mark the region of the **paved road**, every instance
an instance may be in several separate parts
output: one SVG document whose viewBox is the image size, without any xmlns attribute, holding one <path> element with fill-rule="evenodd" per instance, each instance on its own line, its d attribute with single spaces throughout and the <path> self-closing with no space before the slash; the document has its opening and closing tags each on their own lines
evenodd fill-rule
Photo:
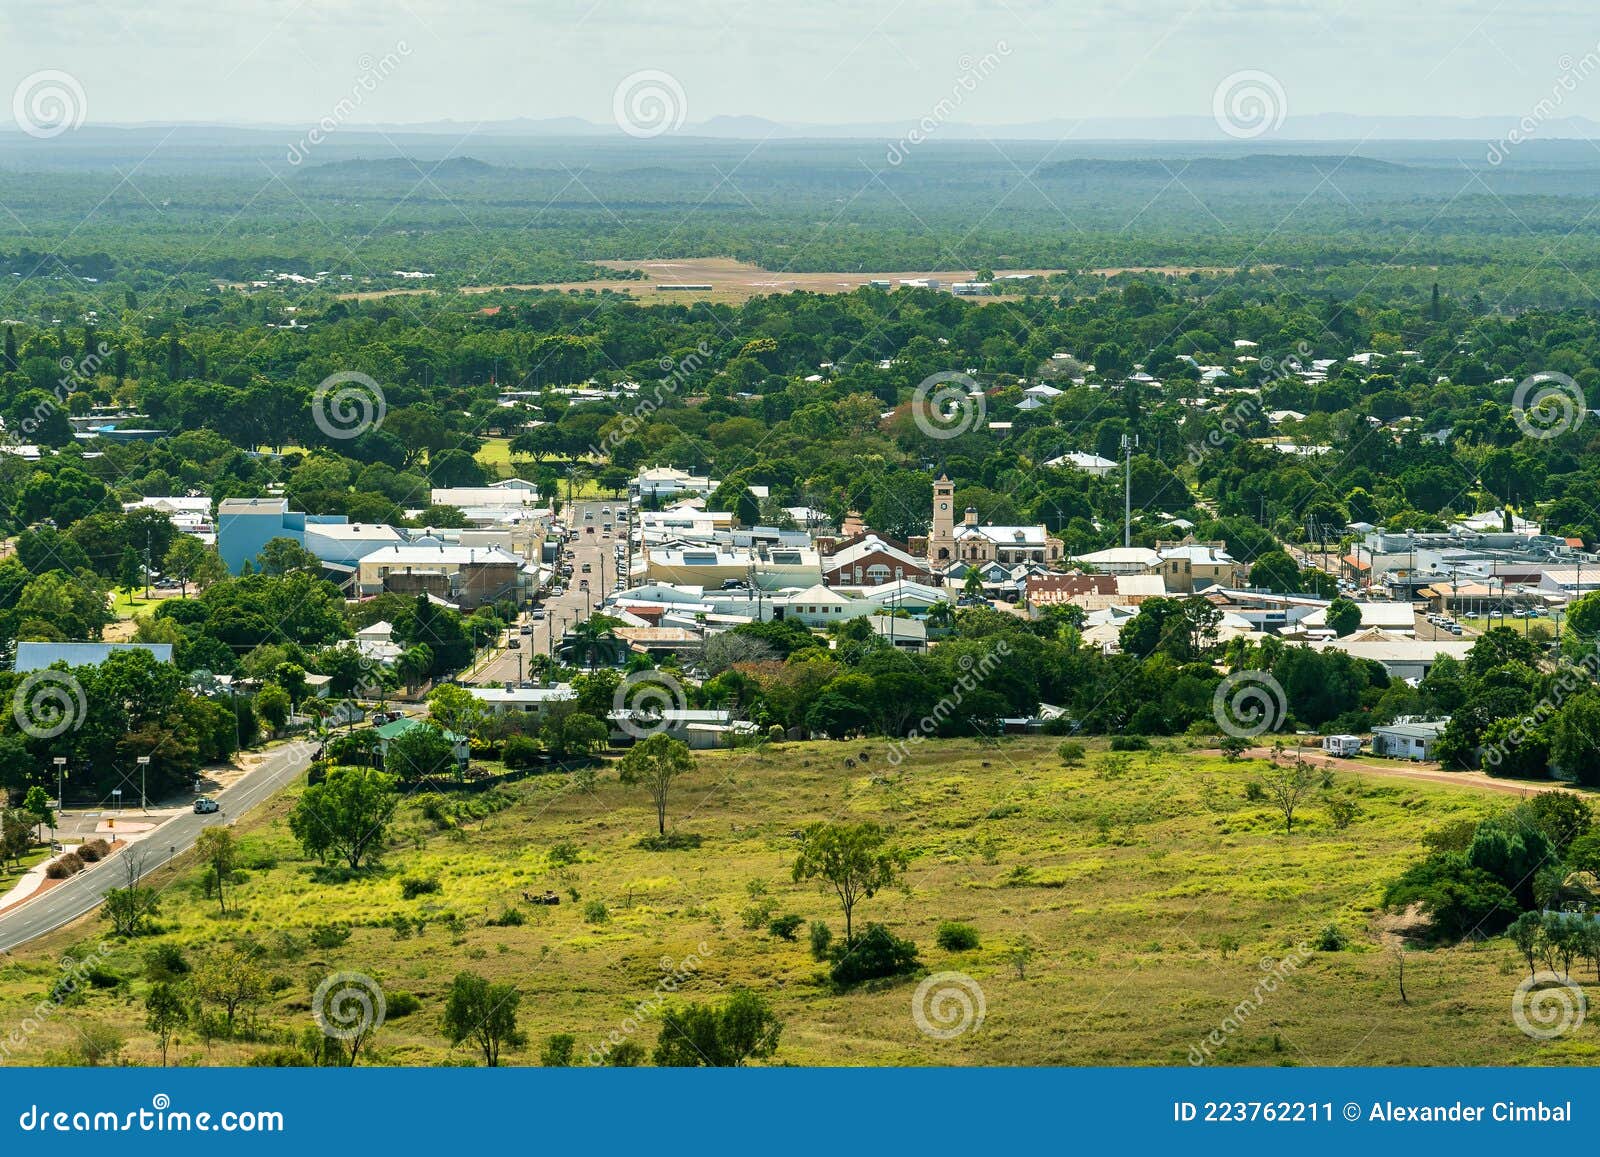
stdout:
<svg viewBox="0 0 1600 1157">
<path fill-rule="evenodd" d="M 526 655 L 549 653 L 550 646 L 560 640 L 564 631 L 588 616 L 600 604 L 602 592 L 609 594 L 617 587 L 618 577 L 614 548 L 623 539 L 617 512 L 627 509 L 626 500 L 582 500 L 567 509 L 570 525 L 579 529 L 579 540 L 562 548 L 573 551 L 573 575 L 562 580 L 566 589 L 561 596 L 540 600 L 545 618 L 531 621 L 524 614 L 518 622 L 532 626 L 532 635 L 523 636 L 514 627 L 506 637 L 519 639 L 518 649 L 505 648 L 463 682 L 486 686 L 520 681 L 526 673 Z M 591 590 L 586 593 L 579 587 L 587 580 Z M 602 528 L 609 521 L 614 529 L 608 534 Z M 590 565 L 590 574 L 582 573 L 584 564 Z"/>
<path fill-rule="evenodd" d="M 297 741 L 272 752 L 255 768 L 230 787 L 215 795 L 223 810 L 217 814 L 201 816 L 188 812 L 173 818 L 146 837 L 90 869 L 25 902 L 0 917 L 0 951 L 7 951 L 64 925 L 97 907 L 108 890 L 125 884 L 125 859 L 127 855 L 143 856 L 143 874 L 147 874 L 193 846 L 203 828 L 231 822 L 277 793 L 306 771 L 316 745 Z"/>
</svg>

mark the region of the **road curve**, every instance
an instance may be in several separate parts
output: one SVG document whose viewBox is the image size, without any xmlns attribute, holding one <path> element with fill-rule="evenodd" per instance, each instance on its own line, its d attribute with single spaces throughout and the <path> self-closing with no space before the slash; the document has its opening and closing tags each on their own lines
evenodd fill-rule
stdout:
<svg viewBox="0 0 1600 1157">
<path fill-rule="evenodd" d="M 10 950 L 65 925 L 97 907 L 107 892 L 125 883 L 123 857 L 131 852 L 145 856 L 141 876 L 150 874 L 193 846 L 204 828 L 234 821 L 296 780 L 308 767 L 316 745 L 297 740 L 267 755 L 261 763 L 228 788 L 215 795 L 223 811 L 210 815 L 183 813 L 165 822 L 143 839 L 92 868 L 20 904 L 0 918 L 0 952 Z"/>
</svg>

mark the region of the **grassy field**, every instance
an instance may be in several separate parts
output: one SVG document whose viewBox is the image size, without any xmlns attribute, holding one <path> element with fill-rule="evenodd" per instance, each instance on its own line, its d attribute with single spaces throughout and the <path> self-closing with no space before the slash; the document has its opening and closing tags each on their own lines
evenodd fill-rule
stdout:
<svg viewBox="0 0 1600 1157">
<path fill-rule="evenodd" d="M 703 753 L 698 771 L 675 788 L 669 827 L 704 837 L 699 850 L 651 852 L 637 846 L 655 827 L 646 798 L 605 774 L 592 796 L 551 775 L 509 788 L 514 803 L 484 819 L 440 828 L 410 801 L 379 869 L 334 883 L 295 849 L 284 820 L 293 792 L 239 824 L 249 866 L 232 894 L 239 911 L 224 918 L 202 893 L 199 867 L 182 860 L 162 878 L 161 936 L 111 944 L 110 969 L 127 983 L 88 993 L 27 1039 L 18 1059 L 60 1061 L 85 1023 L 112 1024 L 128 1038 L 125 1060 L 154 1063 L 156 1043 L 143 1028 L 141 955 L 159 940 L 179 944 L 193 960 L 220 938 L 257 944 L 278 990 L 258 1011 L 259 1041 L 202 1043 L 185 1034 L 176 1053 L 187 1063 L 234 1064 L 310 1025 L 309 992 L 329 970 L 358 970 L 421 1005 L 382 1028 L 371 1059 L 390 1064 L 471 1063 L 472 1053 L 446 1045 L 438 1020 L 449 978 L 465 967 L 521 987 L 521 1024 L 533 1043 L 509 1059 L 532 1064 L 545 1035 L 573 1032 L 581 1056 L 652 994 L 665 966 L 700 957 L 678 998 L 704 1000 L 737 985 L 760 990 L 786 1021 L 774 1064 L 1187 1064 L 1191 1049 L 1255 993 L 1275 961 L 1283 978 L 1212 1052 L 1220 1064 L 1491 1064 L 1593 1060 L 1588 1033 L 1545 1045 L 1519 1033 L 1509 1013 L 1521 966 L 1505 941 L 1406 953 L 1407 1004 L 1399 1002 L 1394 951 L 1384 946 L 1375 909 L 1384 881 L 1420 854 L 1420 836 L 1453 818 L 1481 815 L 1512 802 L 1480 791 L 1337 772 L 1331 790 L 1351 796 L 1362 810 L 1351 826 L 1337 831 L 1321 805 L 1308 806 L 1287 838 L 1277 815 L 1246 798 L 1244 787 L 1261 765 L 1178 751 L 1116 755 L 1092 749 L 1084 765 L 1063 768 L 1049 739 L 929 742 L 892 768 L 884 742 L 783 744 L 757 752 Z M 863 902 L 855 915 L 914 939 L 929 972 L 960 971 L 981 987 L 987 1012 L 981 1026 L 947 1041 L 924 1036 L 911 1015 L 916 978 L 849 993 L 832 992 L 805 945 L 744 926 L 753 890 L 777 913 L 843 925 L 834 896 L 790 881 L 798 828 L 820 818 L 882 821 L 913 856 L 904 886 Z M 0 1024 L 16 1023 L 50 986 L 59 956 L 81 956 L 108 935 L 106 923 L 91 916 L 11 957 L 0 969 Z M 935 946 L 935 927 L 951 919 L 980 929 L 978 949 L 950 953 Z M 1346 950 L 1298 953 L 1332 923 L 1349 938 Z M 402 900 L 401 877 L 438 877 L 440 892 Z M 561 893 L 560 907 L 521 906 L 522 891 Z M 353 928 L 337 948 L 313 930 L 338 920 Z M 636 1038 L 649 1049 L 657 1026 L 648 1017 Z M 521 926 L 491 924 L 510 908 L 521 912 Z M 1019 973 L 1015 949 L 1032 950 Z"/>
</svg>

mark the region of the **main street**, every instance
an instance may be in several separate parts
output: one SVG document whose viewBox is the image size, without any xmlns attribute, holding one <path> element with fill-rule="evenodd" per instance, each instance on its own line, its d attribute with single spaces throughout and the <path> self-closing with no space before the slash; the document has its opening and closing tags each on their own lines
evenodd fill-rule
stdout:
<svg viewBox="0 0 1600 1157">
<path fill-rule="evenodd" d="M 148 835 L 83 872 L 23 902 L 0 917 L 0 952 L 9 950 L 68 923 L 95 908 L 110 889 L 125 886 L 127 857 L 140 857 L 141 878 L 193 847 L 204 828 L 228 824 L 289 785 L 308 768 L 317 743 L 298 740 L 269 753 L 259 765 L 213 797 L 221 804 L 221 812 L 205 816 L 187 812 L 170 819 Z"/>
<path fill-rule="evenodd" d="M 569 530 L 577 530 L 578 541 L 563 543 L 560 561 L 571 565 L 573 574 L 559 578 L 564 593 L 539 600 L 543 618 L 533 618 L 525 611 L 503 637 L 501 648 L 486 662 L 461 680 L 465 683 L 488 686 L 523 682 L 527 677 L 527 657 L 534 654 L 548 654 L 564 633 L 598 608 L 604 595 L 616 589 L 620 575 L 614 552 L 618 543 L 626 543 L 627 529 L 620 516 L 628 510 L 626 498 L 616 499 L 589 499 L 576 502 L 564 510 Z M 531 627 L 531 635 L 520 634 L 522 626 Z M 571 551 L 574 557 L 566 560 L 566 552 Z"/>
</svg>

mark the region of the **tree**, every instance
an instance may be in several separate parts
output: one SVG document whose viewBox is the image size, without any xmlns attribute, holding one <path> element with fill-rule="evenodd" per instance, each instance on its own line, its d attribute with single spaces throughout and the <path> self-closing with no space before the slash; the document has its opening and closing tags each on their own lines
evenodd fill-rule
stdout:
<svg viewBox="0 0 1600 1157">
<path fill-rule="evenodd" d="M 201 832 L 196 844 L 198 857 L 209 866 L 216 882 L 220 911 L 226 913 L 225 892 L 225 882 L 237 864 L 238 850 L 232 831 L 226 827 L 219 826 L 207 828 Z"/>
<path fill-rule="evenodd" d="M 1342 638 L 1351 634 L 1360 627 L 1362 619 L 1361 611 L 1357 604 L 1345 597 L 1339 596 L 1332 601 L 1326 612 L 1326 620 L 1328 628 L 1333 630 L 1337 636 Z"/>
<path fill-rule="evenodd" d="M 1260 555 L 1250 566 L 1249 581 L 1252 587 L 1261 588 L 1274 593 L 1294 593 L 1302 589 L 1300 568 L 1284 550 L 1272 550 Z"/>
<path fill-rule="evenodd" d="M 480 1048 L 487 1067 L 497 1067 L 502 1049 L 515 1049 L 526 1041 L 517 1026 L 517 1009 L 522 995 L 513 984 L 492 984 L 484 977 L 464 970 L 455 977 L 450 990 L 443 1018 L 443 1031 L 454 1046 L 470 1039 Z"/>
<path fill-rule="evenodd" d="M 224 1010 L 228 1029 L 231 1036 L 237 1014 L 242 1011 L 248 1011 L 261 1001 L 268 991 L 268 979 L 266 973 L 248 953 L 233 945 L 211 946 L 194 968 L 191 982 L 195 993 L 202 1004 L 218 1005 Z"/>
<path fill-rule="evenodd" d="M 22 810 L 31 817 L 33 823 L 41 828 L 48 827 L 55 830 L 55 814 L 50 804 L 49 796 L 43 787 L 35 785 L 29 788 L 24 798 Z"/>
<path fill-rule="evenodd" d="M 295 539 L 284 536 L 269 539 L 256 557 L 257 571 L 265 575 L 282 576 L 295 571 L 305 571 L 315 574 L 320 573 L 321 565 L 320 560 Z"/>
<path fill-rule="evenodd" d="M 430 717 L 442 728 L 462 736 L 470 736 L 475 732 L 484 715 L 483 703 L 461 686 L 454 684 L 444 684 L 431 691 L 427 697 Z"/>
<path fill-rule="evenodd" d="M 658 834 L 665 835 L 665 819 L 669 790 L 674 779 L 696 770 L 697 764 L 686 743 L 674 739 L 663 733 L 657 733 L 635 744 L 621 759 L 618 766 L 620 783 L 630 786 L 644 786 L 656 807 L 658 822 Z"/>
<path fill-rule="evenodd" d="M 1543 929 L 1543 913 L 1536 911 L 1528 911 L 1521 914 L 1511 925 L 1506 933 L 1524 955 L 1530 970 L 1530 976 L 1536 976 L 1536 957 Z"/>
<path fill-rule="evenodd" d="M 187 1022 L 186 1007 L 177 989 L 171 983 L 161 982 L 152 987 L 145 1000 L 147 1029 L 158 1036 L 160 1043 L 163 1067 L 167 1064 L 169 1045 L 177 1030 Z"/>
<path fill-rule="evenodd" d="M 1286 835 L 1291 833 L 1296 810 L 1314 789 L 1319 775 L 1297 758 L 1293 763 L 1268 768 L 1258 780 L 1272 805 L 1284 818 Z"/>
<path fill-rule="evenodd" d="M 118 568 L 118 582 L 127 593 L 129 605 L 133 604 L 142 573 L 142 560 L 140 554 L 131 544 L 123 549 Z"/>
<path fill-rule="evenodd" d="M 759 995 L 741 988 L 733 992 L 720 1008 L 697 1004 L 666 1010 L 653 1056 L 654 1064 L 664 1067 L 738 1067 L 750 1059 L 770 1057 L 776 1050 L 784 1023 Z"/>
<path fill-rule="evenodd" d="M 254 708 L 259 717 L 266 721 L 275 735 L 287 725 L 292 707 L 291 697 L 285 689 L 275 684 L 269 684 L 261 689 L 254 698 Z"/>
<path fill-rule="evenodd" d="M 164 569 L 180 581 L 181 597 L 186 597 L 188 584 L 204 566 L 204 562 L 208 552 L 203 544 L 190 534 L 182 534 L 175 537 L 163 561 Z"/>
<path fill-rule="evenodd" d="M 412 782 L 449 775 L 460 770 L 453 742 L 445 732 L 431 723 L 418 723 L 388 741 L 383 758 L 384 768 L 403 781 Z"/>
<path fill-rule="evenodd" d="M 816 878 L 834 889 L 841 904 L 846 924 L 846 946 L 853 942 L 853 910 L 862 899 L 869 899 L 882 889 L 891 886 L 905 871 L 910 858 L 903 851 L 887 846 L 887 834 L 877 823 L 869 822 L 856 825 L 819 822 L 811 825 L 805 830 L 801 852 L 794 865 L 792 875 L 796 883 Z"/>
<path fill-rule="evenodd" d="M 307 787 L 289 816 L 290 831 L 305 851 L 326 863 L 331 859 L 342 859 L 352 871 L 360 869 L 362 862 L 381 848 L 397 799 L 395 792 L 396 777 L 367 767 L 337 767 L 330 770 L 324 782 Z"/>
<path fill-rule="evenodd" d="M 20 809 L 4 808 L 0 810 L 0 862 L 20 863 L 22 857 L 28 853 L 34 841 L 34 827 L 31 816 Z"/>
</svg>

